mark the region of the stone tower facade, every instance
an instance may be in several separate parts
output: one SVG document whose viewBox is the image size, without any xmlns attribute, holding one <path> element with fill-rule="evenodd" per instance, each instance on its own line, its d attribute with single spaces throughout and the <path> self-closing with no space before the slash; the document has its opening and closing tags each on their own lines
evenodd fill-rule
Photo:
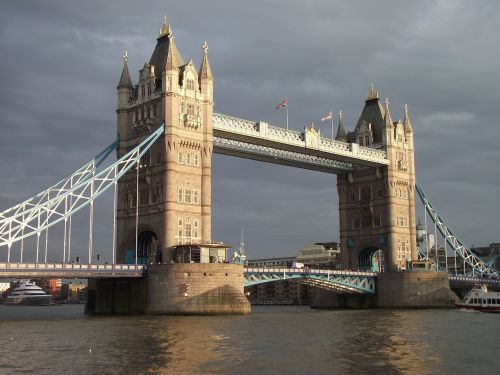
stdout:
<svg viewBox="0 0 500 375">
<path fill-rule="evenodd" d="M 172 30 L 165 20 L 158 37 L 156 46 L 149 61 L 140 69 L 138 83 L 133 86 L 128 69 L 128 57 L 125 53 L 123 70 L 117 89 L 118 98 L 117 109 L 117 129 L 120 142 L 117 152 L 119 158 L 133 148 L 164 122 L 165 126 L 164 134 L 143 157 L 138 169 L 131 170 L 118 184 L 117 213 L 117 262 L 135 263 L 136 249 L 139 264 L 161 259 L 165 262 L 171 258 L 171 248 L 177 244 L 210 242 L 211 238 L 211 166 L 213 137 L 212 132 L 213 104 L 213 78 L 208 59 L 208 50 L 206 42 L 203 46 L 202 62 L 198 70 L 191 59 L 185 63 L 174 41 Z"/>
<path fill-rule="evenodd" d="M 354 132 L 346 134 L 340 115 L 338 138 L 342 137 L 360 145 L 384 149 L 390 162 L 389 166 L 376 168 L 360 167 L 356 168 L 353 173 L 339 174 L 337 178 L 337 185 L 339 196 L 340 236 L 342 249 L 341 260 L 343 268 L 359 269 L 372 269 L 377 271 L 406 269 L 409 261 L 417 259 L 415 212 L 414 192 L 415 188 L 415 176 L 413 132 L 406 104 L 404 110 L 404 117 L 402 121 L 393 122 L 389 109 L 388 99 L 384 106 L 380 103 L 378 93 L 372 85 Z"/>
</svg>

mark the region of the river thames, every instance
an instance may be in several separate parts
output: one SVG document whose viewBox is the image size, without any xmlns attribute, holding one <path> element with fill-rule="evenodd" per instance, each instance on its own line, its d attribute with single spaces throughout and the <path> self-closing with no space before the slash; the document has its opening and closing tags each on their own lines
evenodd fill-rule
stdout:
<svg viewBox="0 0 500 375">
<path fill-rule="evenodd" d="M 67 305 L 43 307 L 0 306 L 0 374 L 278 374 L 500 374 L 500 315 L 453 310 L 314 310 L 301 306 L 254 306 L 252 314 L 247 316 L 169 316 L 89 317 L 83 314 L 83 305 Z"/>
</svg>

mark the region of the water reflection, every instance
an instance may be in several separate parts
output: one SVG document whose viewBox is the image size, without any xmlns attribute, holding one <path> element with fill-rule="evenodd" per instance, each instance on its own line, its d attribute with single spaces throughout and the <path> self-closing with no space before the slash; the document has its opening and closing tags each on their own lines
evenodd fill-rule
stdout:
<svg viewBox="0 0 500 375">
<path fill-rule="evenodd" d="M 304 307 L 256 307 L 251 315 L 199 317 L 177 316 L 87 317 L 73 307 L 57 309 L 47 310 L 35 310 L 41 317 L 27 310 L 6 310 L 0 305 L 0 374 L 32 373 L 37 374 L 265 374 L 285 373 L 290 374 L 426 374 L 455 373 L 469 368 L 471 373 L 494 373 L 499 365 L 496 353 L 499 331 L 497 317 L 485 314 L 462 314 L 456 311 L 422 310 L 371 310 L 317 311 Z M 467 337 L 467 346 L 460 341 Z"/>
</svg>

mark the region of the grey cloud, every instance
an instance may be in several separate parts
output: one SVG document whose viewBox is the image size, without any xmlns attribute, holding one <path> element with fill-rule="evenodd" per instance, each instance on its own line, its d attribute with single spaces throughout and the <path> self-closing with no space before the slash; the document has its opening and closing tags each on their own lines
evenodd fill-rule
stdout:
<svg viewBox="0 0 500 375">
<path fill-rule="evenodd" d="M 137 80 L 137 71 L 149 60 L 164 13 L 172 24 L 176 42 L 184 58 L 200 62 L 202 41 L 208 40 L 211 66 L 215 76 L 216 111 L 240 117 L 284 125 L 284 113 L 273 108 L 282 99 L 288 96 L 291 128 L 300 130 L 312 121 L 329 137 L 331 132 L 330 124 L 319 124 L 319 118 L 333 106 L 334 113 L 343 108 L 346 126 L 352 129 L 360 113 L 370 83 L 374 82 L 383 98 L 390 97 L 393 118 L 402 118 L 402 105 L 408 102 L 415 133 L 417 177 L 442 213 L 451 220 L 453 227 L 467 243 L 485 244 L 499 240 L 495 225 L 500 207 L 497 203 L 499 126 L 498 91 L 500 85 L 497 44 L 500 5 L 495 1 L 483 1 L 473 6 L 467 1 L 432 0 L 415 2 L 363 1 L 340 2 L 322 1 L 295 3 L 288 1 L 183 1 L 136 3 L 86 1 L 70 2 L 53 0 L 41 2 L 3 2 L 0 9 L 0 78 L 3 84 L 0 94 L 1 121 L 0 126 L 0 209 L 7 207 L 51 184 L 81 165 L 112 140 L 116 133 L 115 124 L 116 86 L 121 70 L 123 51 L 128 48 L 131 73 Z M 334 176 L 216 155 L 214 159 L 214 238 L 237 244 L 241 225 L 245 230 L 250 256 L 292 254 L 307 242 L 338 239 L 338 203 Z M 100 228 L 111 229 L 110 218 L 105 217 Z M 85 229 L 79 236 L 85 240 Z"/>
</svg>

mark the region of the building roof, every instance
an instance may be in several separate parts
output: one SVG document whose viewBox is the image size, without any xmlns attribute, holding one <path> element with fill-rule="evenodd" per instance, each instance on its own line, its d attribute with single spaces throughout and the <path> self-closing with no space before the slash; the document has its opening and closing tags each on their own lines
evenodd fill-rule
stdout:
<svg viewBox="0 0 500 375">
<path fill-rule="evenodd" d="M 118 84 L 117 89 L 124 88 L 128 88 L 133 89 L 133 85 L 130 76 L 128 66 L 128 54 L 126 50 L 124 57 L 123 55 L 124 63 L 120 79 Z"/>
<path fill-rule="evenodd" d="M 373 143 L 382 143 L 382 132 L 384 128 L 384 124 L 385 110 L 381 104 L 379 100 L 378 91 L 372 86 L 365 101 L 365 105 L 356 125 L 356 132 L 363 123 L 363 121 L 367 123 L 372 125 L 373 135 Z"/>
<path fill-rule="evenodd" d="M 209 64 L 208 57 L 208 46 L 206 40 L 203 45 L 203 51 L 204 49 L 203 57 L 199 72 L 199 79 L 206 78 L 213 78 L 211 69 Z"/>
<path fill-rule="evenodd" d="M 167 64 L 167 59 L 169 60 L 168 62 L 175 68 L 184 65 L 184 61 L 180 53 L 175 44 L 173 36 L 171 32 L 166 34 L 162 35 L 157 39 L 157 43 L 151 57 L 149 61 L 149 65 L 154 65 L 156 69 L 154 70 L 161 73 Z"/>
</svg>

